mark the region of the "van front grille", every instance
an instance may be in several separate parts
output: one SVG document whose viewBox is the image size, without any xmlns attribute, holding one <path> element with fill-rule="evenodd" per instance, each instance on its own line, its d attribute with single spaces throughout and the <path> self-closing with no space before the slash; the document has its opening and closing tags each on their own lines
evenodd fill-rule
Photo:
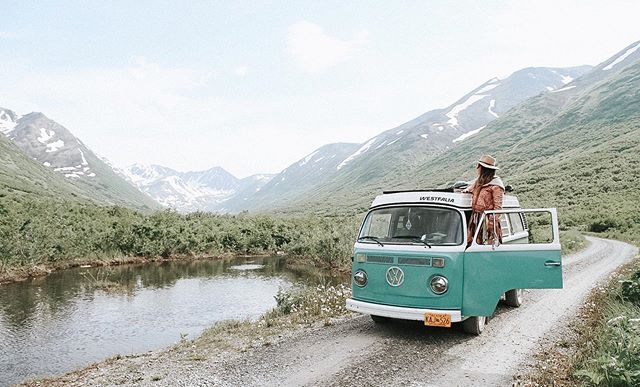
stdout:
<svg viewBox="0 0 640 387">
<path fill-rule="evenodd" d="M 390 256 L 372 256 L 368 255 L 367 258 L 367 262 L 374 263 L 393 263 L 394 261 L 394 257 Z"/>
<path fill-rule="evenodd" d="M 414 265 L 423 266 L 431 266 L 431 258 L 423 258 L 403 257 L 399 257 L 398 260 L 398 264 Z"/>
</svg>

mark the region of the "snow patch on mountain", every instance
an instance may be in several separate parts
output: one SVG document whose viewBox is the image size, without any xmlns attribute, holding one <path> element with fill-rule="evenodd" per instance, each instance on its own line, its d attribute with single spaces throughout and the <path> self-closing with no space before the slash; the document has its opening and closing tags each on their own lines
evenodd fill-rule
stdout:
<svg viewBox="0 0 640 387">
<path fill-rule="evenodd" d="M 495 99 L 492 99 L 490 102 L 488 109 L 488 112 L 496 118 L 500 117 L 499 116 L 494 110 L 493 112 L 493 108 L 495 108 Z"/>
<path fill-rule="evenodd" d="M 500 85 L 500 83 L 491 83 L 493 84 L 489 84 L 481 88 L 480 90 L 476 91 L 476 94 L 479 94 L 484 93 L 495 88 L 496 87 Z"/>
<path fill-rule="evenodd" d="M 55 134 L 55 131 L 51 130 L 47 131 L 48 130 L 44 128 L 40 128 L 40 135 L 37 139 L 40 143 L 45 144 L 51 139 L 52 139 Z"/>
<path fill-rule="evenodd" d="M 45 152 L 48 153 L 56 152 L 57 151 L 64 146 L 64 142 L 65 141 L 61 140 L 54 141 L 56 142 L 46 144 L 46 148 Z"/>
<path fill-rule="evenodd" d="M 7 135 L 15 129 L 17 125 L 17 121 L 22 117 L 12 112 L 4 110 L 0 110 L 0 131 L 6 135 Z"/>
<path fill-rule="evenodd" d="M 455 106 L 448 112 L 445 115 L 450 118 L 447 122 L 453 126 L 458 126 L 458 120 L 457 118 L 459 113 L 466 109 L 473 104 L 488 96 L 486 95 L 482 95 L 474 94 L 468 98 L 462 103 Z"/>
<path fill-rule="evenodd" d="M 550 92 L 554 93 L 566 91 L 572 89 L 576 87 L 577 86 L 573 85 L 571 86 L 567 86 L 560 89 L 558 89 Z"/>
<path fill-rule="evenodd" d="M 339 170 L 360 155 L 366 152 L 373 144 L 376 141 L 377 137 L 375 137 L 366 143 L 354 153 L 345 159 L 337 166 L 337 170 Z"/>
<path fill-rule="evenodd" d="M 470 137 L 478 133 L 483 129 L 487 126 L 485 125 L 466 133 L 458 137 L 451 142 L 457 142 L 462 141 L 469 137 Z"/>
<path fill-rule="evenodd" d="M 302 166 L 308 163 L 318 152 L 319 151 L 314 151 L 314 152 L 305 157 L 304 159 L 299 162 L 299 166 Z"/>
<path fill-rule="evenodd" d="M 618 57 L 612 62 L 608 65 L 603 68 L 604 72 L 610 70 L 615 66 L 626 59 L 626 58 L 632 54 L 637 50 L 640 48 L 640 42 L 638 42 L 638 44 L 630 48 L 624 53 L 622 54 Z"/>
<path fill-rule="evenodd" d="M 79 148 L 80 155 L 81 153 L 82 165 L 87 166 L 88 164 L 88 163 L 85 157 L 84 152 L 80 149 Z"/>
</svg>

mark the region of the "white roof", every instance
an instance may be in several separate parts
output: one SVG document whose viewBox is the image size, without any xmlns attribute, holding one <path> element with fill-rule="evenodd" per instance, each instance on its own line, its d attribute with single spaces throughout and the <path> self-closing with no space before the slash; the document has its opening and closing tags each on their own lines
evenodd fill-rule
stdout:
<svg viewBox="0 0 640 387">
<path fill-rule="evenodd" d="M 401 204 L 436 204 L 447 205 L 462 208 L 471 208 L 471 203 L 472 195 L 468 193 L 437 192 L 433 191 L 408 191 L 402 192 L 383 194 L 376 197 L 372 203 L 371 208 L 384 205 Z M 503 208 L 520 208 L 519 200 L 514 196 L 510 195 L 505 195 L 503 201 Z"/>
</svg>

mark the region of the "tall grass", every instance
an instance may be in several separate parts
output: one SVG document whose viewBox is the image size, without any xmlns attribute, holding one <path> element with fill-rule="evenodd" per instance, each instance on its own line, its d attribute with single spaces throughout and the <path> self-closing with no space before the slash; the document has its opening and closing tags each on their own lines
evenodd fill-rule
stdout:
<svg viewBox="0 0 640 387">
<path fill-rule="evenodd" d="M 603 301 L 604 309 L 601 321 L 596 330 L 593 339 L 578 358 L 577 371 L 575 375 L 580 382 L 592 386 L 640 386 L 640 269 L 633 274 L 620 282 L 608 293 Z"/>
</svg>

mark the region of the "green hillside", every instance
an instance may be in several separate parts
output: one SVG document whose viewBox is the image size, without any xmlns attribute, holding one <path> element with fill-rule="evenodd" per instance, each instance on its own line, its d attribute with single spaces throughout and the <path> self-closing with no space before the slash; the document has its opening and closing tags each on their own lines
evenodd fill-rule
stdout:
<svg viewBox="0 0 640 387">
<path fill-rule="evenodd" d="M 0 195 L 5 196 L 9 194 L 17 196 L 49 196 L 64 199 L 78 198 L 78 194 L 74 194 L 74 189 L 66 182 L 62 176 L 51 171 L 34 161 L 25 154 L 16 146 L 4 136 L 0 136 Z"/>
<path fill-rule="evenodd" d="M 349 186 L 328 186 L 319 190 L 305 202 L 292 205 L 284 212 L 311 211 L 318 213 L 355 213 L 364 211 L 372 199 L 384 189 L 419 189 L 441 187 L 458 180 L 473 178 L 475 162 L 480 155 L 488 153 L 497 157 L 502 167 L 500 174 L 507 183 L 513 185 L 523 205 L 559 207 L 563 227 L 580 226 L 595 231 L 603 231 L 610 228 L 626 233 L 640 224 L 640 193 L 637 189 L 640 174 L 640 62 L 593 84 L 585 84 L 559 92 L 544 93 L 525 102 L 490 124 L 480 133 L 462 142 L 448 151 L 412 168 L 388 166 L 384 171 L 370 171 L 385 176 L 373 181 L 364 176 L 354 177 Z"/>
<path fill-rule="evenodd" d="M 151 199 L 146 197 L 132 186 L 126 183 L 122 178 L 118 177 L 102 163 L 93 163 L 97 166 L 96 170 L 109 178 L 100 180 L 94 183 L 74 181 L 68 179 L 35 161 L 4 136 L 0 136 L 0 198 L 4 201 L 9 197 L 18 200 L 22 198 L 32 200 L 51 199 L 57 201 L 68 200 L 84 202 L 90 202 L 102 205 L 110 205 L 115 204 L 142 210 L 151 210 L 159 207 Z M 94 157 L 92 153 L 87 155 L 93 162 Z"/>
</svg>

